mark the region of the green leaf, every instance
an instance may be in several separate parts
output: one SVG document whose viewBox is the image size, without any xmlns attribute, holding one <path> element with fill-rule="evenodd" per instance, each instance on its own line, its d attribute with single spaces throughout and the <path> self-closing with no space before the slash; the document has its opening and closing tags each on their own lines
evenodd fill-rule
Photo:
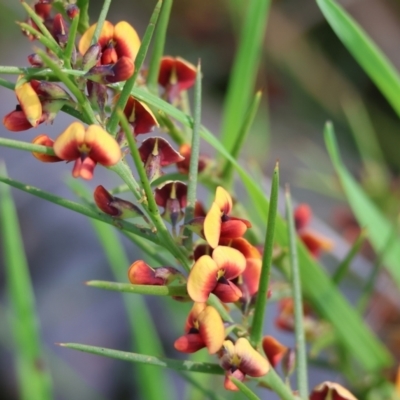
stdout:
<svg viewBox="0 0 400 400">
<path fill-rule="evenodd" d="M 217 364 L 194 362 L 187 360 L 178 360 L 152 356 L 144 354 L 140 354 L 115 350 L 92 346 L 73 343 L 59 343 L 60 346 L 73 349 L 84 352 L 130 362 L 140 363 L 162 367 L 180 371 L 205 373 L 217 375 L 221 375 L 224 374 L 224 370 Z"/>
<path fill-rule="evenodd" d="M 336 140 L 333 126 L 330 122 L 325 125 L 324 135 L 327 148 L 334 167 L 353 212 L 359 224 L 366 229 L 370 241 L 377 254 L 382 254 L 383 262 L 398 286 L 400 287 L 400 270 L 399 266 L 400 254 L 400 240 L 391 240 L 392 235 L 396 228 L 381 212 L 368 197 L 360 186 L 347 170 L 344 165 L 341 159 Z M 390 246 L 386 246 L 390 240 Z"/>
<path fill-rule="evenodd" d="M 366 33 L 341 6 L 333 0 L 317 0 L 317 3 L 329 24 L 342 42 L 386 98 L 400 117 L 400 99 L 399 95 L 400 89 L 400 76 L 392 64 L 375 43 L 369 37 Z"/>
<path fill-rule="evenodd" d="M 11 194 L 10 188 L 4 184 L 0 184 L 0 226 L 2 237 L 3 255 L 8 296 L 10 300 L 10 306 L 12 310 L 12 329 L 15 348 L 14 347 L 20 395 L 22 400 L 39 399 L 48 400 L 52 399 L 52 389 L 51 378 L 44 363 L 37 316 L 36 316 L 34 295 L 20 230 L 15 206 Z M 6 176 L 6 171 L 4 165 L 0 165 L 0 172 Z"/>
<path fill-rule="evenodd" d="M 259 66 L 260 57 L 266 29 L 270 4 L 271 0 L 249 0 L 248 8 L 239 39 L 239 45 L 233 65 L 229 83 L 228 90 L 225 100 L 223 117 L 222 121 L 221 140 L 227 151 L 231 152 L 241 132 L 240 128 L 243 124 L 243 115 L 248 108 L 254 90 L 254 86 Z M 243 1 L 243 5 L 248 4 Z"/>
</svg>

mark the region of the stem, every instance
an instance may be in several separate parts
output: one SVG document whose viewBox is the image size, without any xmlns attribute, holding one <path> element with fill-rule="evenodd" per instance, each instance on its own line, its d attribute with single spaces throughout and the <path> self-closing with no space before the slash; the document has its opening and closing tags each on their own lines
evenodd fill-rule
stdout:
<svg viewBox="0 0 400 400">
<path fill-rule="evenodd" d="M 31 78 L 35 77 L 36 78 L 49 78 L 50 80 L 55 78 L 58 76 L 54 75 L 52 77 L 53 71 L 48 68 L 26 67 L 4 66 L 0 66 L 0 74 L 17 75 L 22 74 Z M 60 68 L 61 72 L 66 75 L 81 76 L 85 75 L 87 73 L 84 71 L 76 70 L 65 68 Z"/>
<path fill-rule="evenodd" d="M 143 40 L 136 58 L 135 63 L 135 71 L 131 78 L 128 79 L 125 83 L 115 106 L 113 109 L 107 124 L 107 130 L 111 135 L 115 136 L 117 130 L 119 119 L 117 112 L 119 109 L 124 110 L 127 102 L 130 96 L 138 75 L 147 53 L 153 34 L 158 18 L 161 8 L 162 0 L 159 0 L 157 3 L 150 20 L 143 38 Z"/>
<path fill-rule="evenodd" d="M 172 8 L 173 0 L 164 0 L 162 5 L 160 19 L 155 35 L 155 37 L 151 59 L 149 65 L 147 80 L 147 84 L 149 88 L 152 92 L 157 92 L 157 87 L 160 64 L 160 61 L 164 52 L 166 34 L 168 27 L 171 9 Z"/>
<path fill-rule="evenodd" d="M 79 21 L 79 15 L 74 17 L 70 26 L 68 40 L 64 53 L 64 63 L 65 61 L 67 67 L 71 69 L 71 60 L 72 54 L 75 48 L 75 42 Z"/>
<path fill-rule="evenodd" d="M 263 325 L 265 314 L 270 273 L 271 269 L 276 219 L 278 202 L 279 182 L 279 164 L 277 161 L 274 171 L 272 182 L 269 209 L 268 214 L 267 231 L 265 241 L 260 280 L 253 319 L 252 323 L 250 340 L 254 348 L 259 348 L 262 335 Z"/>
<path fill-rule="evenodd" d="M 272 390 L 278 395 L 281 400 L 295 400 L 299 398 L 295 397 L 290 389 L 281 379 L 273 367 L 272 366 L 266 376 L 260 379 L 256 379 L 257 381 L 265 383 Z"/>
<path fill-rule="evenodd" d="M 104 1 L 96 26 L 92 39 L 91 43 L 92 45 L 97 43 L 105 20 L 111 3 L 111 0 L 104 0 Z"/>
<path fill-rule="evenodd" d="M 41 145 L 38 145 L 26 142 L 9 139 L 0 137 L 0 146 L 5 147 L 12 148 L 25 151 L 34 152 L 50 155 L 55 155 L 53 148 Z"/>
<path fill-rule="evenodd" d="M 184 268 L 188 271 L 191 269 L 186 256 L 178 246 L 168 231 L 161 216 L 153 194 L 151 186 L 146 174 L 146 172 L 138 150 L 136 142 L 130 129 L 129 124 L 123 112 L 119 111 L 118 114 L 122 128 L 124 131 L 128 142 L 131 155 L 136 167 L 146 197 L 146 201 L 143 204 L 156 228 L 163 244 L 181 263 Z"/>
<path fill-rule="evenodd" d="M 301 290 L 301 282 L 297 250 L 297 237 L 295 228 L 293 212 L 289 187 L 287 185 L 285 194 L 286 198 L 286 216 L 288 223 L 288 231 L 290 250 L 291 272 L 291 279 L 293 295 L 295 324 L 295 337 L 297 361 L 297 381 L 300 395 L 303 400 L 308 399 L 308 388 L 307 365 L 306 342 L 304 328 L 302 295 Z"/>
<path fill-rule="evenodd" d="M 197 195 L 196 193 L 197 189 L 198 165 L 200 146 L 201 109 L 202 90 L 201 89 L 201 63 L 199 59 L 197 67 L 195 87 L 194 90 L 194 121 L 192 138 L 191 149 L 191 157 L 190 161 L 188 182 L 187 203 L 185 214 L 184 223 L 185 225 L 194 218 L 194 212 Z M 186 228 L 183 235 L 185 238 L 183 242 L 186 247 L 189 251 L 192 251 L 193 243 L 192 231 Z"/>
</svg>

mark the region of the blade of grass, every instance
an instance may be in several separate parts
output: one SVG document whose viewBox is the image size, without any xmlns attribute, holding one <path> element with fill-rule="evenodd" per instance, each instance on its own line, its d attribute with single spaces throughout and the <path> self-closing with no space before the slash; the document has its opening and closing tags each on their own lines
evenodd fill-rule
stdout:
<svg viewBox="0 0 400 400">
<path fill-rule="evenodd" d="M 364 368 L 367 371 L 373 372 L 391 364 L 394 360 L 385 347 L 379 342 L 357 313 L 343 297 L 318 263 L 310 255 L 306 248 L 300 244 L 298 256 L 300 265 L 305 266 L 300 270 L 304 294 L 320 314 L 334 326 L 340 340 Z M 202 137 L 224 157 L 233 164 L 241 179 L 251 199 L 254 208 L 258 215 L 257 225 L 267 223 L 266 213 L 269 207 L 269 203 L 263 191 L 259 181 L 255 181 L 237 162 L 211 132 L 202 126 L 201 133 Z M 183 124 L 193 127 L 191 118 L 164 101 L 140 88 L 133 88 L 132 93 L 136 97 L 160 109 Z M 275 235 L 277 243 L 283 247 L 287 246 L 286 223 L 278 216 Z M 348 334 L 349 330 L 353 332 L 353 336 Z"/>
<path fill-rule="evenodd" d="M 0 181 L 25 192 L 71 210 L 100 221 L 107 223 L 116 227 L 119 229 L 139 235 L 148 240 L 159 245 L 159 241 L 157 237 L 150 229 L 138 226 L 122 220 L 118 220 L 108 215 L 99 212 L 93 207 L 86 206 L 52 194 L 41 190 L 41 189 L 28 185 L 0 175 Z"/>
<path fill-rule="evenodd" d="M 296 355 L 296 359 L 297 381 L 299 393 L 302 399 L 308 399 L 308 386 L 307 365 L 306 342 L 303 319 L 303 307 L 301 287 L 301 280 L 299 270 L 299 264 L 297 252 L 297 236 L 295 228 L 294 217 L 289 187 L 287 185 L 285 194 L 286 200 L 286 216 L 288 223 L 288 233 L 290 248 L 291 279 L 294 307 L 295 329 Z"/>
<path fill-rule="evenodd" d="M 252 400 L 260 400 L 260 398 L 247 386 L 241 381 L 232 376 L 229 377 L 229 378 L 239 389 L 247 399 Z"/>
<path fill-rule="evenodd" d="M 367 235 L 367 231 L 363 228 L 360 233 L 347 254 L 340 264 L 339 264 L 337 268 L 332 276 L 332 280 L 337 286 L 347 274 L 350 268 L 352 262 L 354 258 L 359 252 L 365 240 Z"/>
<path fill-rule="evenodd" d="M 270 273 L 272 264 L 272 257 L 274 241 L 276 219 L 278 202 L 279 188 L 279 164 L 277 163 L 275 167 L 271 186 L 270 205 L 268 212 L 268 227 L 266 232 L 260 279 L 259 287 L 254 311 L 254 315 L 251 328 L 250 341 L 255 348 L 259 348 L 262 336 L 265 314 Z"/>
<path fill-rule="evenodd" d="M 381 254 L 387 244 L 387 239 L 391 234 L 393 230 L 393 226 L 368 197 L 360 186 L 346 169 L 341 159 L 335 136 L 333 125 L 330 123 L 326 123 L 324 131 L 324 136 L 327 149 L 332 162 L 350 206 L 359 224 L 366 229 L 371 243 L 376 253 Z M 400 271 L 399 267 L 400 253 L 400 241 L 395 239 L 383 254 L 383 262 L 398 286 L 400 287 Z"/>
<path fill-rule="evenodd" d="M 28 400 L 34 398 L 46 400 L 52 399 L 52 385 L 50 375 L 44 362 L 39 330 L 39 323 L 36 315 L 34 294 L 18 221 L 17 212 L 11 194 L 10 188 L 4 184 L 0 184 L 0 227 L 2 235 L 3 254 L 8 295 L 13 312 L 12 327 L 15 349 L 18 383 L 21 399 Z M 6 175 L 5 165 L 0 164 L 0 173 Z"/>
<path fill-rule="evenodd" d="M 135 285 L 127 283 L 112 282 L 106 281 L 100 281 L 94 280 L 86 282 L 86 285 L 102 289 L 121 292 L 128 293 L 140 294 L 144 295 L 163 296 L 187 296 L 187 292 L 186 285 L 176 286 L 165 286 L 143 285 Z M 118 279 L 126 280 L 126 275 L 129 264 L 127 262 L 124 272 L 123 276 L 119 276 Z"/>
<path fill-rule="evenodd" d="M 201 83 L 201 64 L 199 59 L 197 67 L 195 87 L 194 88 L 194 121 L 191 146 L 191 156 L 190 160 L 188 181 L 187 198 L 187 204 L 185 209 L 184 224 L 186 224 L 194 218 L 194 211 L 197 198 L 197 189 L 198 167 L 200 148 L 200 137 L 202 96 Z M 185 228 L 183 235 L 184 236 L 183 243 L 190 252 L 193 247 L 193 239 L 192 230 Z"/>
<path fill-rule="evenodd" d="M 160 65 L 160 61 L 162 57 L 164 52 L 165 42 L 167 36 L 167 32 L 169 21 L 173 0 L 164 0 L 162 5 L 159 23 L 156 30 L 155 35 L 152 54 L 150 59 L 148 72 L 147 79 L 147 84 L 150 90 L 155 93 L 157 92 L 158 78 Z"/>
<path fill-rule="evenodd" d="M 258 91 L 254 97 L 246 113 L 242 124 L 239 131 L 238 136 L 232 147 L 231 154 L 234 159 L 237 159 L 240 153 L 240 151 L 249 133 L 258 109 L 262 96 L 262 92 Z M 221 174 L 221 178 L 225 183 L 226 187 L 229 188 L 232 186 L 232 182 L 234 167 L 228 160 L 225 164 Z"/>
<path fill-rule="evenodd" d="M 370 38 L 367 34 L 339 4 L 332 0 L 317 0 L 317 4 L 331 27 L 342 42 L 386 98 L 398 115 L 400 116 L 400 99 L 398 94 L 400 91 L 400 76 L 389 60 Z"/>
<path fill-rule="evenodd" d="M 101 33 L 101 31 L 107 16 L 109 8 L 111 4 L 111 0 L 104 0 L 96 25 L 91 42 L 92 45 L 97 43 Z"/>
<path fill-rule="evenodd" d="M 139 50 L 135 62 L 135 71 L 132 77 L 128 79 L 125 83 L 108 121 L 106 130 L 114 136 L 116 135 L 118 126 L 119 119 L 117 114 L 118 110 L 124 110 L 139 73 L 147 53 L 159 16 L 163 1 L 159 0 L 155 7 L 146 30 Z"/>
<path fill-rule="evenodd" d="M 231 152 L 235 142 L 239 139 L 240 128 L 243 124 L 243 113 L 247 108 L 253 92 L 259 64 L 262 46 L 264 39 L 270 4 L 270 0 L 252 0 L 248 2 L 248 8 L 239 38 L 239 45 L 233 65 L 227 93 L 225 100 L 222 122 L 221 135 L 221 142 L 229 153 Z M 227 162 L 222 159 L 223 163 Z"/>
<path fill-rule="evenodd" d="M 92 346 L 73 343 L 59 343 L 60 346 L 92 354 L 108 357 L 125 361 L 153 365 L 165 368 L 188 372 L 192 372 L 207 373 L 217 375 L 225 374 L 223 370 L 218 364 L 193 362 L 188 360 L 178 360 L 152 356 L 143 354 L 139 354 Z"/>
</svg>

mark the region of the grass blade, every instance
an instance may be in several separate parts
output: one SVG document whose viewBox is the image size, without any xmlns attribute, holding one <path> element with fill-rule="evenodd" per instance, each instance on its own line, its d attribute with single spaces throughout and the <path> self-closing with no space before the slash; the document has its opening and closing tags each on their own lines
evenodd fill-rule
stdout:
<svg viewBox="0 0 400 400">
<path fill-rule="evenodd" d="M 126 361 L 151 365 L 167 368 L 180 371 L 205 373 L 217 375 L 221 375 L 224 374 L 224 370 L 217 364 L 194 362 L 187 360 L 180 360 L 170 359 L 141 354 L 126 352 L 104 348 L 92 346 L 73 343 L 59 343 L 60 346 L 88 353 Z"/>
<path fill-rule="evenodd" d="M 11 194 L 10 188 L 4 184 L 0 184 L 0 215 L 3 250 L 7 288 L 13 314 L 12 324 L 20 395 L 22 400 L 39 399 L 48 400 L 52 399 L 52 389 L 51 378 L 44 364 L 38 322 L 35 310 L 35 300 L 20 230 L 15 206 Z M 0 165 L 1 174 L 6 175 L 5 165 Z"/>
<path fill-rule="evenodd" d="M 390 246 L 387 246 L 387 240 L 392 234 L 394 227 L 368 197 L 360 186 L 346 169 L 341 159 L 337 144 L 332 123 L 326 123 L 324 131 L 325 143 L 332 162 L 350 206 L 359 224 L 367 230 L 367 234 L 374 249 L 377 254 L 382 254 L 382 260 L 388 270 L 398 286 L 400 288 L 400 271 L 399 267 L 400 253 L 400 242 L 396 234 L 397 240 L 391 241 Z"/>
<path fill-rule="evenodd" d="M 266 28 L 270 4 L 271 0 L 252 0 L 248 2 L 248 8 L 239 39 L 239 45 L 230 78 L 227 94 L 225 100 L 221 133 L 221 141 L 229 153 L 233 150 L 234 144 L 239 137 L 240 131 L 239 127 L 243 126 L 243 120 L 242 116 L 247 107 L 250 102 L 253 91 L 259 65 L 261 50 Z"/>
<path fill-rule="evenodd" d="M 371 79 L 377 86 L 400 117 L 400 99 L 398 94 L 400 91 L 400 76 L 389 60 L 368 36 L 367 34 L 340 5 L 333 0 L 317 0 L 318 5 L 330 25 L 336 34 Z"/>
<path fill-rule="evenodd" d="M 264 249 L 262 263 L 262 267 L 259 286 L 251 329 L 250 341 L 255 348 L 259 348 L 262 336 L 267 298 L 270 273 L 272 264 L 272 257 L 274 241 L 276 217 L 277 213 L 279 189 L 279 164 L 277 163 L 275 167 L 271 186 L 270 205 L 268 212 L 268 226 L 265 239 Z"/>
<path fill-rule="evenodd" d="M 306 346 L 306 342 L 303 319 L 303 307 L 301 287 L 301 280 L 299 270 L 299 264 L 297 252 L 297 236 L 295 228 L 294 217 L 289 187 L 287 187 L 285 195 L 286 197 L 286 217 L 288 221 L 288 234 L 290 246 L 291 279 L 294 307 L 296 354 L 297 360 L 296 364 L 297 376 L 297 382 L 300 395 L 302 399 L 308 399 L 308 394 L 307 360 Z"/>
</svg>

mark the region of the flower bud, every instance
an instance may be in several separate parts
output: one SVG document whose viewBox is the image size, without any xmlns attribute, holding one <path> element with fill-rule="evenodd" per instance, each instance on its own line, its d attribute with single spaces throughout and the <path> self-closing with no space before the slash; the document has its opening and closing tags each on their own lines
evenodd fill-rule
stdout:
<svg viewBox="0 0 400 400">
<path fill-rule="evenodd" d="M 95 44 L 90 46 L 83 56 L 82 61 L 82 68 L 84 71 L 88 71 L 97 64 L 100 59 L 101 53 L 101 47 L 99 44 Z"/>
</svg>

